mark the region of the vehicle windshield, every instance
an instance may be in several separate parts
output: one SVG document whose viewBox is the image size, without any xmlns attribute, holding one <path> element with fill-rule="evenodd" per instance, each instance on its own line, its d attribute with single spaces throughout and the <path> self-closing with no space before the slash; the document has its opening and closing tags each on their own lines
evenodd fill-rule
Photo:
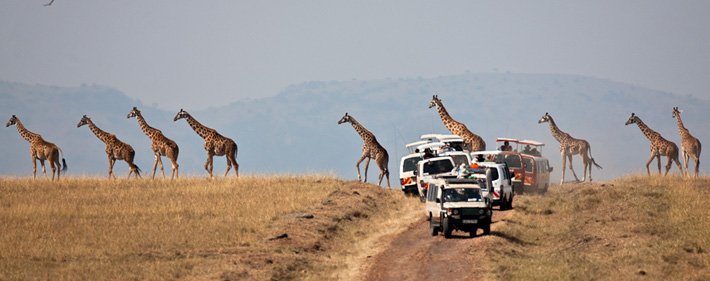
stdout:
<svg viewBox="0 0 710 281">
<path fill-rule="evenodd" d="M 481 198 L 480 194 L 477 189 L 471 188 L 448 188 L 450 189 L 445 189 L 443 194 L 445 202 L 480 202 Z"/>
<path fill-rule="evenodd" d="M 402 166 L 403 172 L 407 172 L 416 170 L 417 166 L 417 163 L 423 158 L 419 157 L 411 157 L 413 158 L 408 158 L 404 160 L 403 167 Z"/>
<path fill-rule="evenodd" d="M 451 161 L 447 159 L 443 159 L 445 160 L 432 161 L 428 162 L 423 165 L 423 173 L 426 174 L 439 174 L 448 172 L 452 171 L 454 167 L 452 161 Z"/>
</svg>

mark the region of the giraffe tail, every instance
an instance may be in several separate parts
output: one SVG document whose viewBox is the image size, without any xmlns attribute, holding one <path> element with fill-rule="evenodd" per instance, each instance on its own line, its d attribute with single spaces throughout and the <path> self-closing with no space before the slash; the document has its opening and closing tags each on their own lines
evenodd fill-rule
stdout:
<svg viewBox="0 0 710 281">
<path fill-rule="evenodd" d="M 133 164 L 133 166 L 134 166 L 136 170 L 135 172 L 139 177 L 140 175 L 140 174 L 142 171 L 137 165 Z"/>
<path fill-rule="evenodd" d="M 66 161 L 63 155 L 63 151 L 61 149 L 57 147 L 57 148 L 60 152 L 62 156 L 62 166 L 61 170 L 62 172 L 66 172 L 68 168 L 67 163 L 66 165 Z"/>
<path fill-rule="evenodd" d="M 592 163 L 593 164 L 599 169 L 603 169 L 600 165 L 596 163 L 592 155 L 591 146 L 589 146 L 589 156 L 590 160 Z"/>
</svg>

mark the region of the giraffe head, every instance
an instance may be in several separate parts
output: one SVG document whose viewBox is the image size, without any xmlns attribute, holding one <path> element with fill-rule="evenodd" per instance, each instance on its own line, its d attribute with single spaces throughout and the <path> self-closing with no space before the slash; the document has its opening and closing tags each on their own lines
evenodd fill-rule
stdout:
<svg viewBox="0 0 710 281">
<path fill-rule="evenodd" d="M 82 119 L 80 121 L 77 125 L 77 128 L 82 126 L 85 125 L 89 124 L 90 120 L 90 118 L 85 115 L 83 115 Z"/>
<path fill-rule="evenodd" d="M 140 110 L 139 110 L 135 107 L 133 107 L 133 108 L 129 114 L 128 113 L 127 118 L 136 117 L 140 115 Z"/>
<path fill-rule="evenodd" d="M 352 121 L 352 117 L 346 112 L 344 116 L 338 121 L 338 124 L 341 124 L 346 122 L 350 122 Z"/>
<path fill-rule="evenodd" d="M 6 125 L 6 127 L 8 127 L 12 125 L 15 125 L 16 124 L 18 119 L 16 119 L 18 118 L 14 115 L 13 114 L 9 121 Z"/>
<path fill-rule="evenodd" d="M 625 125 L 627 125 L 637 123 L 637 122 L 639 119 L 638 115 L 637 117 L 634 113 L 632 113 L 630 118 L 626 121 Z"/>
<path fill-rule="evenodd" d="M 674 118 L 676 118 L 680 116 L 680 113 L 684 112 L 682 111 L 684 110 L 679 110 L 678 107 L 674 107 L 673 109 L 672 116 Z"/>
<path fill-rule="evenodd" d="M 181 109 L 174 118 L 174 121 L 176 121 L 180 119 L 186 118 L 190 116 L 190 114 L 182 109 Z"/>
<path fill-rule="evenodd" d="M 439 105 L 441 100 L 438 97 L 438 95 L 433 95 L 432 99 L 429 106 L 427 107 L 430 108 L 431 108 Z"/>
<path fill-rule="evenodd" d="M 548 122 L 553 119 L 552 118 L 549 114 L 549 113 L 546 112 L 544 116 L 539 119 L 538 122 L 539 124 L 542 123 Z"/>
</svg>

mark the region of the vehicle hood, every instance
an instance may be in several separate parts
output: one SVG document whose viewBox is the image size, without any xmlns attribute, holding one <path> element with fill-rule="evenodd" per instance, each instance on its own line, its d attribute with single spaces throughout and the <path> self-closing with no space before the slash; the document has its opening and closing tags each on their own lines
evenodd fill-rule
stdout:
<svg viewBox="0 0 710 281">
<path fill-rule="evenodd" d="M 484 208 L 486 207 L 486 203 L 482 201 L 480 202 L 445 202 L 444 204 L 444 208 Z"/>
</svg>

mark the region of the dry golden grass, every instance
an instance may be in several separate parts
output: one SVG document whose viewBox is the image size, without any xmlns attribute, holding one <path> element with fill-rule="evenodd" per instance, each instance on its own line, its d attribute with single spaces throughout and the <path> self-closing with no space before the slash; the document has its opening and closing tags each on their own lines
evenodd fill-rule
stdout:
<svg viewBox="0 0 710 281">
<path fill-rule="evenodd" d="M 710 178 L 688 179 L 678 175 L 668 177 L 637 175 L 603 183 L 587 183 L 553 186 L 546 196 L 521 196 L 517 198 L 515 213 L 499 226 L 493 234 L 501 238 L 494 241 L 488 251 L 494 264 L 490 279 L 513 280 L 627 280 L 631 279 L 656 280 L 666 279 L 679 280 L 710 280 Z"/>
<path fill-rule="evenodd" d="M 203 253 L 229 248 L 253 248 L 263 241 L 271 223 L 284 214 L 303 211 L 320 202 L 344 182 L 328 176 L 280 176 L 276 177 L 247 177 L 212 180 L 193 178 L 175 180 L 110 180 L 91 178 L 64 178 L 59 182 L 25 179 L 0 179 L 0 280 L 122 280 L 173 279 L 191 276 L 202 266 L 222 257 Z"/>
</svg>

